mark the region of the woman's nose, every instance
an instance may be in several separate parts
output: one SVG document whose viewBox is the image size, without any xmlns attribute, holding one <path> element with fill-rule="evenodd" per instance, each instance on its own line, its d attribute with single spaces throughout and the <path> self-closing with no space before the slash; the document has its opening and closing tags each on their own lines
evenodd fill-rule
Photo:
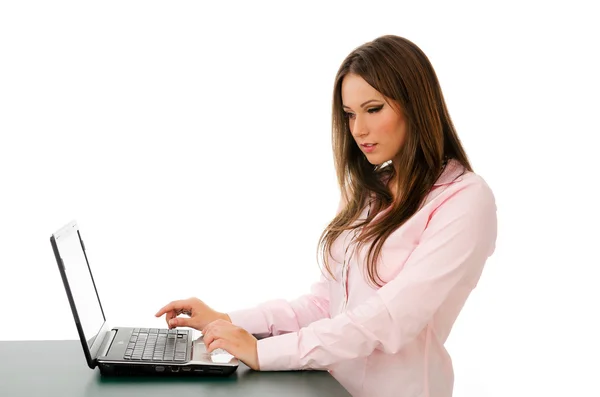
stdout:
<svg viewBox="0 0 600 397">
<path fill-rule="evenodd" d="M 357 115 L 353 121 L 352 135 L 355 137 L 361 137 L 368 134 L 368 129 L 365 122 L 362 119 L 362 117 Z"/>
</svg>

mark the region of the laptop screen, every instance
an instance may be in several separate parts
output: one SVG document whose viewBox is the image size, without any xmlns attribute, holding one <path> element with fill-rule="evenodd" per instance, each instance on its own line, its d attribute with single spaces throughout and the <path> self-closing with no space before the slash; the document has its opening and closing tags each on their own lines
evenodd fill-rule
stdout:
<svg viewBox="0 0 600 397">
<path fill-rule="evenodd" d="M 76 223 L 71 223 L 54 235 L 58 250 L 60 256 L 64 265 L 64 269 L 83 332 L 89 348 L 91 347 L 105 320 L 100 304 L 90 269 L 88 265 L 80 239 L 79 232 Z"/>
</svg>

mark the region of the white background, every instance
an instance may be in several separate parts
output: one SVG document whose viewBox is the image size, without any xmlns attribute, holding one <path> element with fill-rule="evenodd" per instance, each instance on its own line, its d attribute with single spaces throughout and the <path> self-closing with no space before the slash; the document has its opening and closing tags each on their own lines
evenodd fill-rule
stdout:
<svg viewBox="0 0 600 397">
<path fill-rule="evenodd" d="M 497 248 L 446 343 L 455 363 L 455 396 L 600 395 L 597 358 L 599 353 L 598 232 L 596 145 L 598 141 L 599 31 L 593 7 L 581 3 L 502 2 L 495 5 L 418 2 L 332 2 L 292 6 L 287 3 L 119 1 L 94 2 L 0 2 L 0 340 L 76 338 L 75 328 L 49 242 L 50 234 L 73 218 L 79 222 L 106 314 L 116 325 L 164 325 L 152 315 L 169 300 L 198 296 L 220 311 L 250 307 L 267 299 L 299 297 L 317 278 L 316 246 L 320 233 L 335 213 L 338 197 L 330 144 L 330 109 L 333 78 L 344 57 L 355 47 L 384 33 L 408 37 L 425 51 L 437 71 L 452 117 L 476 172 L 485 178 L 497 197 L 499 224 Z"/>
</svg>

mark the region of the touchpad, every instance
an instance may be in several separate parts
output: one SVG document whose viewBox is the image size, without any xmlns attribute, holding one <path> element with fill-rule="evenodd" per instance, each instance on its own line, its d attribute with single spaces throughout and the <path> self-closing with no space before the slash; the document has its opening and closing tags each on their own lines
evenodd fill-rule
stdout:
<svg viewBox="0 0 600 397">
<path fill-rule="evenodd" d="M 195 361 L 209 362 L 221 364 L 226 364 L 236 360 L 235 357 L 224 350 L 220 349 L 216 349 L 211 353 L 207 353 L 205 344 L 201 338 L 200 338 L 194 342 L 193 355 L 192 360 Z"/>
</svg>

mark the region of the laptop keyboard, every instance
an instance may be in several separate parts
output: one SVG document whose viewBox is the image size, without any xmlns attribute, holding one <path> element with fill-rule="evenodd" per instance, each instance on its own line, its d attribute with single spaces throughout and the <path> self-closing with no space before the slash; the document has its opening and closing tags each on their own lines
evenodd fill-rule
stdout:
<svg viewBox="0 0 600 397">
<path fill-rule="evenodd" d="M 177 362 L 186 361 L 189 332 L 188 330 L 145 328 L 135 328 L 131 337 L 123 359 L 135 361 L 172 361 Z"/>
</svg>

